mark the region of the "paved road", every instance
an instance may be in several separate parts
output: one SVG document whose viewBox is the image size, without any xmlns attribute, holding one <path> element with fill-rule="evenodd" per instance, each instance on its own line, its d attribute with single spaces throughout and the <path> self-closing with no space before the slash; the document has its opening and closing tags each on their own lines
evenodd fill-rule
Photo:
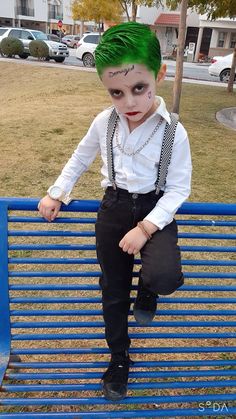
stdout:
<svg viewBox="0 0 236 419">
<path fill-rule="evenodd" d="M 59 68 L 66 70 L 85 71 L 93 72 L 97 71 L 93 68 L 88 68 L 84 67 L 82 62 L 75 57 L 75 50 L 70 49 L 70 57 L 66 58 L 65 63 L 55 63 L 55 61 L 51 60 L 49 62 L 45 61 L 39 61 L 35 58 L 29 56 L 27 60 L 23 60 L 17 57 L 15 59 L 5 58 L 0 57 L 0 62 L 12 62 L 24 65 L 31 65 L 44 67 Z M 209 76 L 208 71 L 208 64 L 189 63 L 185 62 L 184 67 L 183 82 L 187 83 L 198 84 L 204 84 L 222 87 L 225 88 L 226 84 L 221 82 L 216 78 Z M 175 62 L 170 60 L 163 60 L 167 65 L 167 80 L 174 80 L 175 70 Z M 236 89 L 236 84 L 234 84 L 234 88 Z"/>
<path fill-rule="evenodd" d="M 208 72 L 208 68 L 209 64 L 204 64 L 192 63 L 184 62 L 184 72 L 183 77 L 197 80 L 214 81 L 220 81 L 219 78 L 215 78 L 209 75 Z M 78 66 L 83 67 L 83 63 L 79 60 L 75 58 L 76 50 L 72 49 L 70 49 L 70 57 L 65 60 L 65 65 L 67 65 Z M 175 73 L 175 69 L 176 65 L 175 61 L 167 60 L 162 61 L 167 64 L 167 76 L 170 77 L 174 77 Z"/>
</svg>

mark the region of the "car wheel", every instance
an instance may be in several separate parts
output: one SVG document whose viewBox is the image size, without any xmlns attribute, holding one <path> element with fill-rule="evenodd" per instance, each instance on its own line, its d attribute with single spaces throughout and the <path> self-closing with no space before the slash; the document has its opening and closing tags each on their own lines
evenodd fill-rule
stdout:
<svg viewBox="0 0 236 419">
<path fill-rule="evenodd" d="M 0 53 L 3 58 L 8 58 L 8 55 L 3 53 L 0 49 Z"/>
<path fill-rule="evenodd" d="M 226 69 L 221 72 L 219 78 L 220 76 L 220 81 L 227 83 L 229 81 L 230 73 L 230 69 Z"/>
<path fill-rule="evenodd" d="M 22 54 L 21 54 L 18 56 L 22 59 L 27 59 L 29 55 L 30 54 L 24 53 Z"/>
<path fill-rule="evenodd" d="M 94 67 L 95 65 L 95 61 L 93 55 L 91 53 L 87 53 L 85 54 L 84 54 L 83 58 L 82 58 L 84 66 L 87 67 Z"/>
<path fill-rule="evenodd" d="M 54 58 L 55 62 L 60 63 L 64 62 L 65 61 L 65 57 L 56 57 L 58 58 Z"/>
</svg>

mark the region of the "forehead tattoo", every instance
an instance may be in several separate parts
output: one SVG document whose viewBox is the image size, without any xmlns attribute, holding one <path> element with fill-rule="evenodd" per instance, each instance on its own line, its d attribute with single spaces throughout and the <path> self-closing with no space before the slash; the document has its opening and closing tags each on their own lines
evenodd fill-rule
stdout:
<svg viewBox="0 0 236 419">
<path fill-rule="evenodd" d="M 109 77 L 113 77 L 119 74 L 124 74 L 126 77 L 128 73 L 134 70 L 134 65 L 131 65 L 133 66 L 120 70 L 114 72 L 110 71 L 109 72 Z"/>
</svg>

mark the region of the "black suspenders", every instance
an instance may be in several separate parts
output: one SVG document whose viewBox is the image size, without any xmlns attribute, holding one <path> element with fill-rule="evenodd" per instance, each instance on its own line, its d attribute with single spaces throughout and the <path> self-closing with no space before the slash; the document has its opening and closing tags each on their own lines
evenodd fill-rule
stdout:
<svg viewBox="0 0 236 419">
<path fill-rule="evenodd" d="M 160 190 L 164 188 L 166 182 L 166 178 L 168 173 L 168 169 L 171 159 L 172 152 L 176 129 L 177 127 L 178 121 L 173 114 L 170 114 L 171 122 L 170 124 L 166 123 L 164 133 L 161 151 L 160 158 L 157 175 L 157 179 L 155 183 L 156 194 L 160 193 Z M 119 117 L 114 107 L 109 117 L 106 137 L 107 155 L 108 176 L 111 183 L 114 189 L 116 189 L 115 174 L 114 162 L 113 153 L 113 140 L 117 124 Z"/>
</svg>

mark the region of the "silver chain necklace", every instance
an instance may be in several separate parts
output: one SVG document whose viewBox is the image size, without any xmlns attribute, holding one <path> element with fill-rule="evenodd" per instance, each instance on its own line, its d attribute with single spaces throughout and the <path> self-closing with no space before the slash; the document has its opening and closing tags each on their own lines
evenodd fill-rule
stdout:
<svg viewBox="0 0 236 419">
<path fill-rule="evenodd" d="M 115 133 L 115 136 L 116 144 L 121 153 L 126 155 L 129 156 L 133 156 L 137 154 L 148 144 L 155 134 L 161 125 L 163 121 L 163 120 L 162 116 L 152 132 L 148 139 L 135 151 L 130 153 L 126 152 L 123 146 L 120 144 L 118 136 L 119 132 L 119 123 L 117 122 Z"/>
</svg>

